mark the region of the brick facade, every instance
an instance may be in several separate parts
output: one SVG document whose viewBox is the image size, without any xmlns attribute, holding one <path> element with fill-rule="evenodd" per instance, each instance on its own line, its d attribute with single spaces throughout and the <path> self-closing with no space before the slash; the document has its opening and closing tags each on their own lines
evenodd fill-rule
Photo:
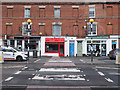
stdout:
<svg viewBox="0 0 120 90">
<path fill-rule="evenodd" d="M 67 3 L 61 2 L 63 3 L 44 3 L 44 5 L 37 3 L 35 4 L 29 3 L 26 5 L 25 5 L 22 3 L 3 3 L 2 8 L 2 30 L 3 38 L 5 34 L 10 35 L 14 35 L 12 36 L 22 35 L 22 30 L 19 28 L 22 27 L 22 23 L 27 21 L 28 18 L 24 18 L 25 7 L 23 6 L 31 6 L 30 11 L 30 18 L 32 22 L 32 35 L 38 36 L 40 32 L 42 32 L 44 36 L 52 36 L 52 30 L 53 26 L 52 23 L 55 22 L 60 22 L 62 23 L 61 28 L 61 36 L 66 36 L 64 35 L 72 36 L 76 36 L 80 38 L 86 36 L 85 28 L 82 27 L 87 26 L 88 29 L 87 23 L 89 22 L 89 5 L 95 5 L 95 15 L 94 22 L 98 23 L 97 24 L 97 36 L 101 36 L 106 35 L 104 36 L 115 35 L 119 35 L 118 22 L 118 11 L 119 4 L 115 3 L 108 4 L 104 3 L 96 3 L 86 4 L 78 3 L 80 4 L 74 3 Z M 60 6 L 60 18 L 54 18 L 54 6 Z M 45 25 L 39 25 L 39 23 L 45 23 Z M 8 25 L 5 23 L 12 23 L 12 25 Z M 40 8 L 39 6 L 45 6 L 44 8 Z M 73 8 L 73 6 L 77 6 L 77 8 Z M 87 22 L 84 21 L 87 20 Z M 75 24 L 77 25 L 74 25 Z M 120 45 L 119 46 L 120 48 Z"/>
</svg>

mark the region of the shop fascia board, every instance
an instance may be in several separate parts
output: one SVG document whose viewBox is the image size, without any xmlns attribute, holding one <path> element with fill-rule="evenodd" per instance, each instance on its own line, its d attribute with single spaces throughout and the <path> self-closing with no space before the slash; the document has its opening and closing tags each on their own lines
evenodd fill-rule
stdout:
<svg viewBox="0 0 120 90">
<path fill-rule="evenodd" d="M 83 40 L 82 41 L 86 39 L 77 39 L 75 40 L 79 41 Z"/>
<path fill-rule="evenodd" d="M 116 39 L 120 38 L 120 35 L 110 35 L 110 39 Z"/>
</svg>

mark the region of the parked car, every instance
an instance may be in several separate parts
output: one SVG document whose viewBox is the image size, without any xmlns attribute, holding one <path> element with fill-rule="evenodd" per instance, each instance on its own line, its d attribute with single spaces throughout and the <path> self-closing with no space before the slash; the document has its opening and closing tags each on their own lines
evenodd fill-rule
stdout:
<svg viewBox="0 0 120 90">
<path fill-rule="evenodd" d="M 2 48 L 4 60 L 16 60 L 20 61 L 24 60 L 28 60 L 28 54 L 27 56 L 26 52 L 20 51 L 19 49 L 11 47 L 0 47 Z"/>
<path fill-rule="evenodd" d="M 109 53 L 110 60 L 111 59 L 116 59 L 116 54 L 119 53 L 120 53 L 120 48 L 118 48 L 111 50 Z"/>
</svg>

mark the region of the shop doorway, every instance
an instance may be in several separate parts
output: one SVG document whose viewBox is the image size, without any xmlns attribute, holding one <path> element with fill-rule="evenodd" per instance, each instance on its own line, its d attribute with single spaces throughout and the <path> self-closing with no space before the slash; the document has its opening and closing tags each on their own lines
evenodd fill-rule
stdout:
<svg viewBox="0 0 120 90">
<path fill-rule="evenodd" d="M 64 56 L 64 44 L 59 44 L 59 56 Z"/>
<path fill-rule="evenodd" d="M 69 56 L 74 56 L 74 43 L 70 43 L 69 46 Z"/>
<path fill-rule="evenodd" d="M 82 56 L 82 41 L 78 41 L 77 44 L 77 56 Z"/>
</svg>

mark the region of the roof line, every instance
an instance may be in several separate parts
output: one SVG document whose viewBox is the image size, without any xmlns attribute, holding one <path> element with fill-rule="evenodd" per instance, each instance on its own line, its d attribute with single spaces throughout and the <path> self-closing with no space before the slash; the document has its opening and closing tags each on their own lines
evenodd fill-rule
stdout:
<svg viewBox="0 0 120 90">
<path fill-rule="evenodd" d="M 3 2 L 1 3 L 0 4 L 1 5 L 80 5 L 93 4 L 120 4 L 119 2 Z"/>
</svg>

